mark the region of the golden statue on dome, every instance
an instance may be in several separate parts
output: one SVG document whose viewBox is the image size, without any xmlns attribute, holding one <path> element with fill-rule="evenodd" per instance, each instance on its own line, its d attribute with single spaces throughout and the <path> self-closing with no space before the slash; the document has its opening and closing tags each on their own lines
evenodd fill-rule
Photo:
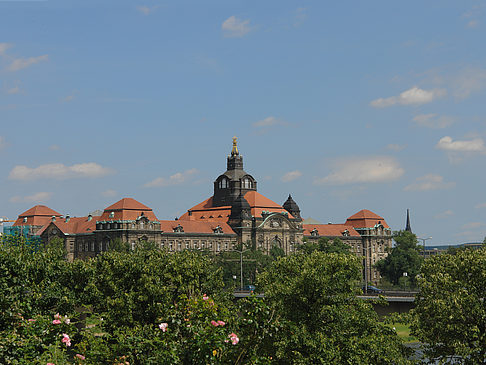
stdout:
<svg viewBox="0 0 486 365">
<path fill-rule="evenodd" d="M 237 147 L 237 138 L 235 135 L 233 138 L 233 146 L 231 154 L 232 156 L 236 155 L 240 155 L 239 154 Z"/>
</svg>

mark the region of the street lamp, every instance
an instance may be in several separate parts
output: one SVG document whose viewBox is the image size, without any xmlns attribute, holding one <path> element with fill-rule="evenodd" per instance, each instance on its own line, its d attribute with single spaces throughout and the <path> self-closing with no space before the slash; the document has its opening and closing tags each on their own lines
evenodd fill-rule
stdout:
<svg viewBox="0 0 486 365">
<path fill-rule="evenodd" d="M 423 241 L 423 254 L 425 260 L 426 241 L 428 240 L 433 238 L 432 237 L 428 237 L 426 238 L 418 238 L 418 239 Z"/>
<path fill-rule="evenodd" d="M 232 251 L 240 253 L 240 285 L 241 291 L 243 288 L 243 253 L 249 251 L 250 249 L 243 250 L 239 250 L 233 249 Z"/>
</svg>

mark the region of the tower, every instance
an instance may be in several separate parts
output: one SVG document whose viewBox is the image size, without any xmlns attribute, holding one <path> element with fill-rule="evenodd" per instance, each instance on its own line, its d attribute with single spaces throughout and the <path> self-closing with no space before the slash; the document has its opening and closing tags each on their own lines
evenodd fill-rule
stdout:
<svg viewBox="0 0 486 365">
<path fill-rule="evenodd" d="M 243 158 L 239 153 L 237 145 L 237 138 L 233 136 L 233 144 L 231 154 L 227 156 L 227 170 L 214 181 L 214 194 L 212 203 L 213 207 L 227 206 L 231 206 L 240 194 L 244 196 L 248 191 L 257 191 L 257 183 L 254 178 L 243 170 Z"/>
<path fill-rule="evenodd" d="M 413 233 L 412 232 L 411 226 L 410 222 L 409 209 L 407 209 L 406 225 L 405 230 L 406 231 Z"/>
<path fill-rule="evenodd" d="M 295 219 L 300 220 L 302 219 L 300 213 L 300 209 L 296 202 L 293 199 L 291 195 L 290 193 L 288 198 L 283 205 L 283 208 L 291 214 Z"/>
</svg>

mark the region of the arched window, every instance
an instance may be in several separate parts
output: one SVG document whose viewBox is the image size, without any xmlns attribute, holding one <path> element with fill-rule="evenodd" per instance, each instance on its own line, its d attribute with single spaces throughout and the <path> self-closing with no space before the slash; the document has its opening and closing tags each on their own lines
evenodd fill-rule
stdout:
<svg viewBox="0 0 486 365">
<path fill-rule="evenodd" d="M 252 187 L 252 181 L 248 178 L 244 178 L 242 182 L 242 188 L 249 189 L 253 188 Z"/>
<path fill-rule="evenodd" d="M 220 189 L 224 189 L 228 188 L 228 179 L 224 177 L 224 178 L 221 179 L 219 183 L 219 187 Z"/>
</svg>

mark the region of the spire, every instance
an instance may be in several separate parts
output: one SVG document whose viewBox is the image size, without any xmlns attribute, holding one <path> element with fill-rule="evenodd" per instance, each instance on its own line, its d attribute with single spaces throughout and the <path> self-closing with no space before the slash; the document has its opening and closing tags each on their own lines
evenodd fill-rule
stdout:
<svg viewBox="0 0 486 365">
<path fill-rule="evenodd" d="M 237 138 L 235 135 L 233 138 L 233 145 L 231 153 L 231 156 L 235 156 L 239 155 L 239 153 L 237 147 Z"/>
<path fill-rule="evenodd" d="M 407 213 L 406 226 L 405 231 L 412 232 L 411 226 L 410 222 L 409 209 L 407 209 Z"/>
</svg>

